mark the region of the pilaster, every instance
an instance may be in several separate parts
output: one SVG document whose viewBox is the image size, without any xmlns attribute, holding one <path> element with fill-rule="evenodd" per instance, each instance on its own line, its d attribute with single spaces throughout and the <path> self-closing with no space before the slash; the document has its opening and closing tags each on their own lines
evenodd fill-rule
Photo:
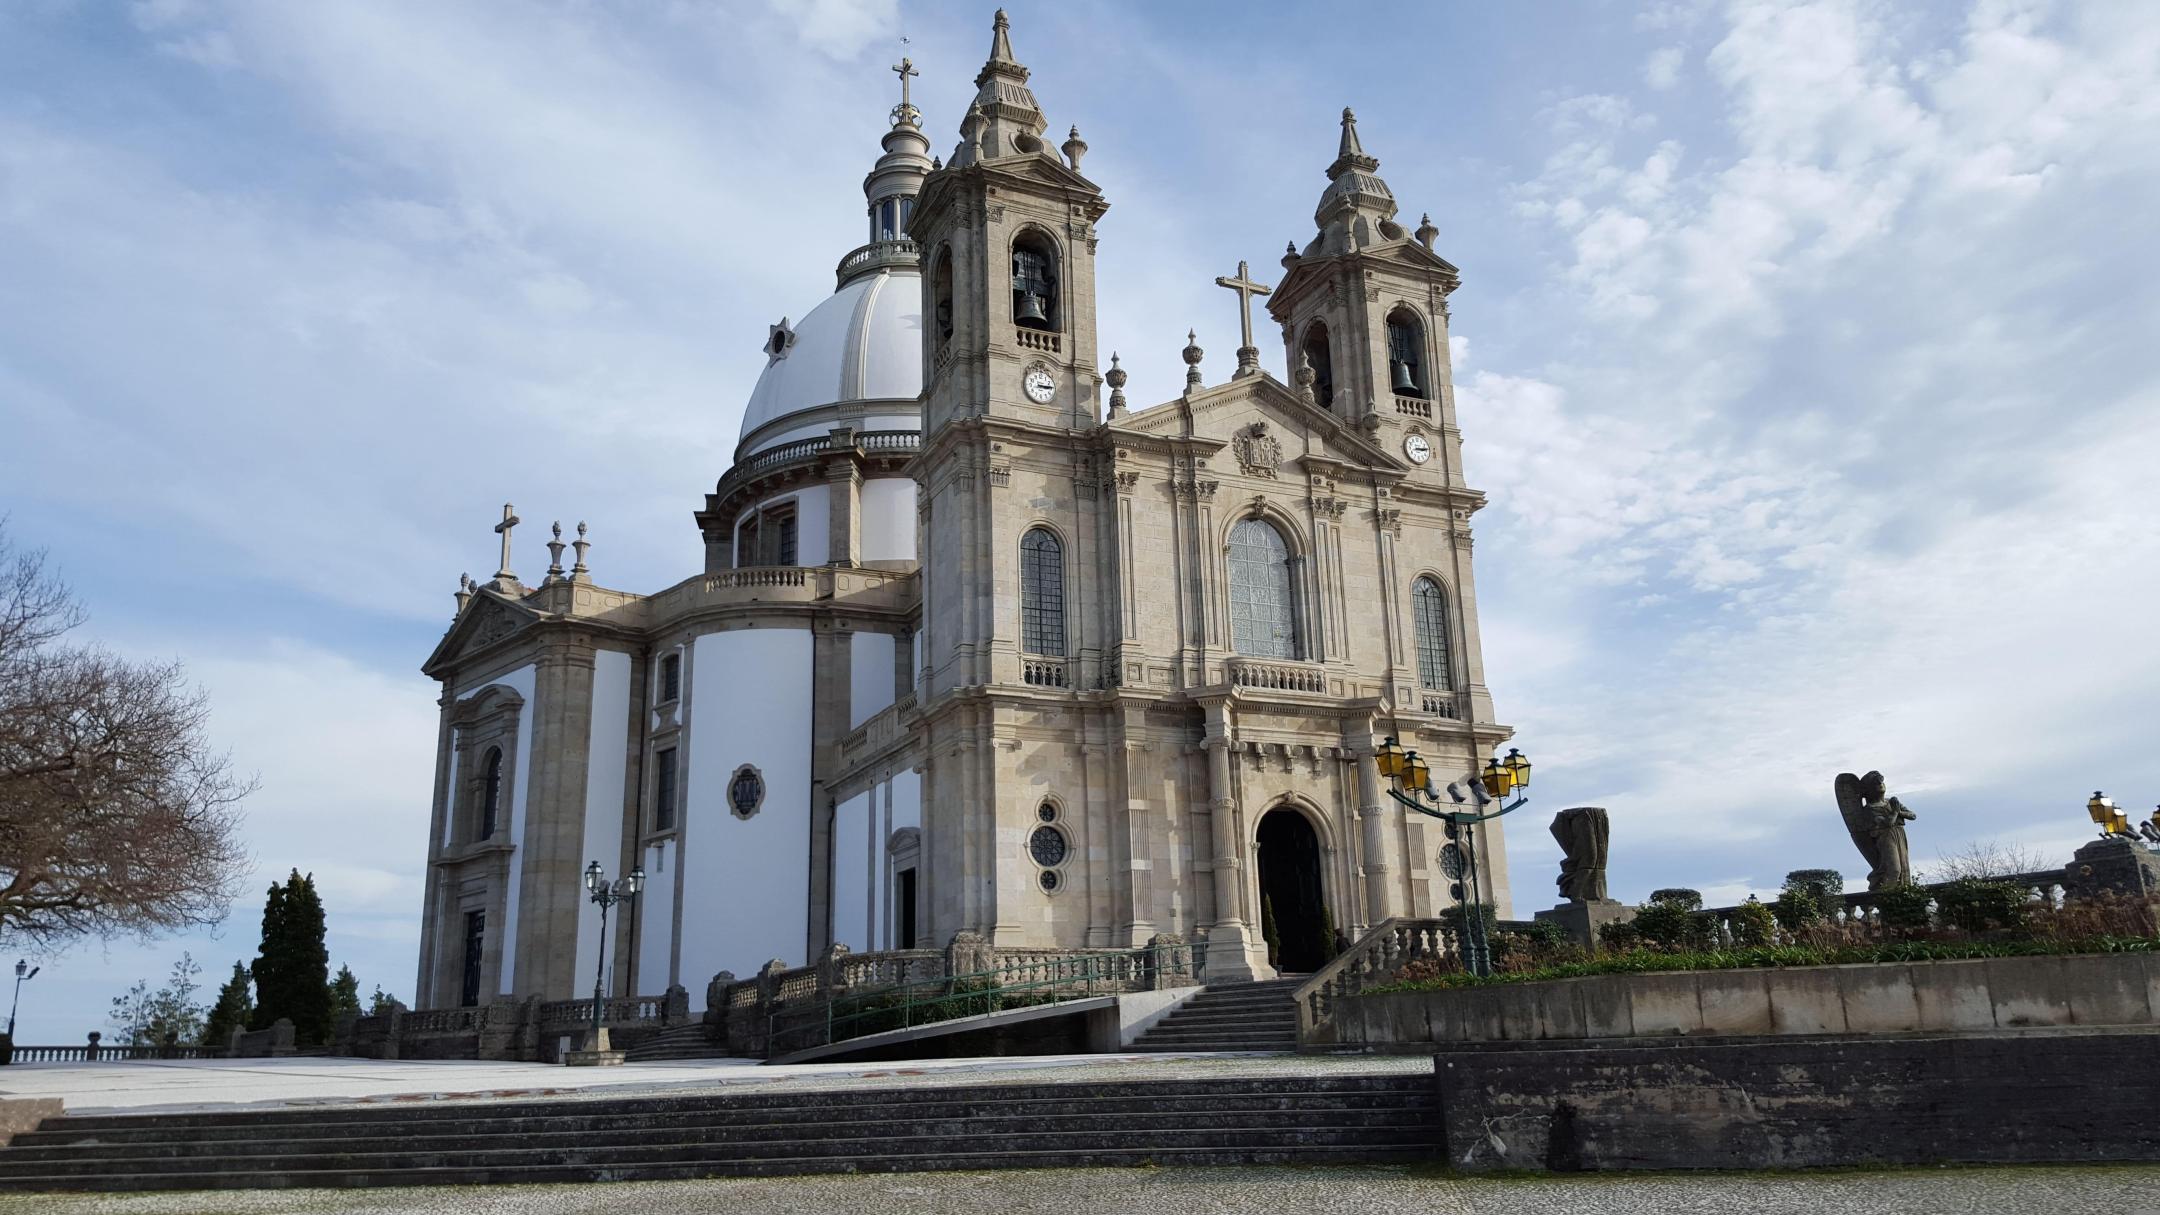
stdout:
<svg viewBox="0 0 2160 1215">
<path fill-rule="evenodd" d="M 514 995 L 552 1000 L 576 996 L 577 978 L 574 974 L 577 917 L 584 909 L 582 842 L 594 666 L 594 648 L 581 637 L 551 641 L 536 660 L 534 705 L 527 707 L 533 732 L 530 756 L 531 779 L 525 796 L 526 822 L 521 845 L 520 907 Z"/>
</svg>

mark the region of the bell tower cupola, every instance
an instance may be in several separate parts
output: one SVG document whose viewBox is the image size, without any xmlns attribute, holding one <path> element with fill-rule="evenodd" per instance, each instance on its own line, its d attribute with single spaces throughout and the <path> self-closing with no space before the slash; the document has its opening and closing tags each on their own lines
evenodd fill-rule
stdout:
<svg viewBox="0 0 2160 1215">
<path fill-rule="evenodd" d="M 911 103 L 910 79 L 921 75 L 909 59 L 904 58 L 890 69 L 899 75 L 901 98 L 890 112 L 890 128 L 882 140 L 883 152 L 864 179 L 863 187 L 868 207 L 868 244 L 843 262 L 840 272 L 841 286 L 861 275 L 898 262 L 914 266 L 919 260 L 916 245 L 905 237 L 918 194 L 933 165 L 929 141 L 921 126 L 921 112 Z"/>
</svg>

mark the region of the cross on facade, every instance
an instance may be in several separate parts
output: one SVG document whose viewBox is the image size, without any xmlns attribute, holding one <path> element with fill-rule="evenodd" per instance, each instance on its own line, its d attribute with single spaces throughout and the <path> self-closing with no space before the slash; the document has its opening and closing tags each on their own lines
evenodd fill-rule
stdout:
<svg viewBox="0 0 2160 1215">
<path fill-rule="evenodd" d="M 1242 344 L 1238 352 L 1237 377 L 1258 373 L 1258 352 L 1253 342 L 1250 308 L 1252 297 L 1270 294 L 1273 288 L 1250 279 L 1248 263 L 1241 259 L 1236 277 L 1219 276 L 1215 280 L 1217 285 L 1235 291 L 1239 296 Z"/>
<path fill-rule="evenodd" d="M 492 529 L 501 536 L 501 565 L 496 575 L 498 579 L 514 579 L 515 575 L 510 569 L 511 561 L 512 529 L 522 521 L 514 513 L 511 504 L 506 503 L 503 508 L 503 521 Z"/>
</svg>

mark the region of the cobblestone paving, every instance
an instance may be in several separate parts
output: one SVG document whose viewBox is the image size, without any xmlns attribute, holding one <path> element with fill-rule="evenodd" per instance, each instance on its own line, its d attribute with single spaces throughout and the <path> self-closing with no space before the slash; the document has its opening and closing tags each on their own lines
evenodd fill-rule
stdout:
<svg viewBox="0 0 2160 1215">
<path fill-rule="evenodd" d="M 2123 1215 L 2160 1214 L 2160 1166 L 2089 1166 L 2060 1168 L 1923 1170 L 1861 1173 L 1457 1179 L 1397 1167 L 1093 1169 L 479 1188 L 221 1192 L 157 1195 L 0 1195 L 0 1215 L 450 1215 L 634 1213 L 641 1215 L 772 1215 L 801 1212 L 841 1215 L 934 1212 L 940 1215 L 1125 1215 L 1198 1215 L 1202 1212 L 1362 1215 L 1383 1212 L 1455 1215 L 1848 1215 L 1950 1215 L 2081 1210 Z"/>
</svg>

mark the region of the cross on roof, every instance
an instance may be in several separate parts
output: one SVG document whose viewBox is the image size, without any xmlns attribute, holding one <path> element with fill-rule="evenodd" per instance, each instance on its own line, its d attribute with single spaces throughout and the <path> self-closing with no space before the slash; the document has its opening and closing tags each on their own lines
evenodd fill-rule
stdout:
<svg viewBox="0 0 2160 1215">
<path fill-rule="evenodd" d="M 1236 277 L 1220 276 L 1215 279 L 1217 285 L 1237 292 L 1239 298 L 1242 342 L 1239 354 L 1239 374 L 1249 374 L 1247 368 L 1257 371 L 1257 349 L 1253 343 L 1250 303 L 1253 296 L 1270 294 L 1273 287 L 1251 280 L 1247 261 L 1240 260 Z"/>
<path fill-rule="evenodd" d="M 894 65 L 888 70 L 893 70 L 899 75 L 902 91 L 901 104 L 904 108 L 910 104 L 909 93 L 909 77 L 920 77 L 920 72 L 915 69 L 910 58 L 904 57 L 899 64 Z"/>
<path fill-rule="evenodd" d="M 514 514 L 512 504 L 506 503 L 503 508 L 503 521 L 492 529 L 501 536 L 501 565 L 496 575 L 498 579 L 514 579 L 515 577 L 510 568 L 511 560 L 512 529 L 522 521 Z"/>
</svg>

